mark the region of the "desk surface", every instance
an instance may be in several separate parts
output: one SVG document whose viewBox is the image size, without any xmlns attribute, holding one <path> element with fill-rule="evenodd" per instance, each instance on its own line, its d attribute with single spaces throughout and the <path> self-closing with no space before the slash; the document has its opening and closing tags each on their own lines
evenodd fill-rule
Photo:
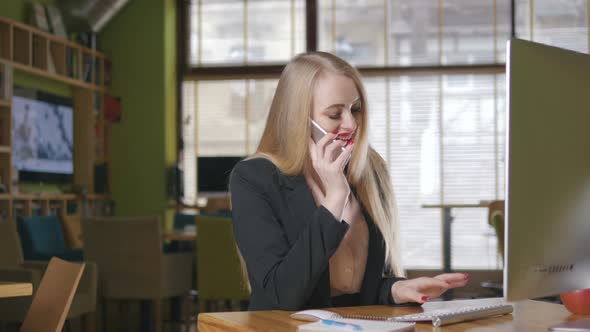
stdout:
<svg viewBox="0 0 590 332">
<path fill-rule="evenodd" d="M 32 284 L 30 283 L 5 282 L 0 282 L 0 298 L 7 297 L 29 296 L 32 295 Z"/>
<path fill-rule="evenodd" d="M 415 331 L 547 331 L 548 327 L 570 320 L 586 318 L 590 316 L 572 315 L 561 305 L 529 300 L 514 304 L 515 309 L 513 314 L 494 318 L 483 319 L 444 326 L 436 329 L 429 323 L 418 323 Z M 247 312 L 203 313 L 198 315 L 198 332 L 239 331 L 261 331 L 297 331 L 297 326 L 306 323 L 289 318 L 290 311 L 253 311 Z M 363 307 L 333 308 L 329 310 L 345 314 L 360 314 L 384 316 L 396 316 L 423 311 L 418 307 L 367 306 Z"/>
</svg>

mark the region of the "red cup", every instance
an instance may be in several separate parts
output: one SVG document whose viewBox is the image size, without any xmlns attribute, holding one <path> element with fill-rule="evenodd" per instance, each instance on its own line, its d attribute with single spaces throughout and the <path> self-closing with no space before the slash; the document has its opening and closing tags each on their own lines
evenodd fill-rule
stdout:
<svg viewBox="0 0 590 332">
<path fill-rule="evenodd" d="M 571 313 L 576 314 L 580 314 L 584 315 L 586 314 L 590 314 L 590 289 L 582 289 L 580 290 L 576 290 L 564 293 L 560 295 L 562 301 L 565 306 Z"/>
</svg>

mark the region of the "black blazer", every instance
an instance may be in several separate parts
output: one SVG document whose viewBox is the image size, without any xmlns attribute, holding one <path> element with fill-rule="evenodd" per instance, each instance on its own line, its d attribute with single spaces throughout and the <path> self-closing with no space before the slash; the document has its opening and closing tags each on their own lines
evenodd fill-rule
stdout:
<svg viewBox="0 0 590 332">
<path fill-rule="evenodd" d="M 285 175 L 269 160 L 260 157 L 239 162 L 233 170 L 230 180 L 234 233 L 237 244 L 245 260 L 252 289 L 249 310 L 295 310 L 347 305 L 393 304 L 390 292 L 392 284 L 401 278 L 383 278 L 385 255 L 384 242 L 381 233 L 365 212 L 369 233 L 369 243 L 367 263 L 360 293 L 330 298 L 329 258 L 334 254 L 349 227 L 347 223 L 339 221 L 323 206 L 317 207 L 304 176 L 289 177 Z"/>
</svg>

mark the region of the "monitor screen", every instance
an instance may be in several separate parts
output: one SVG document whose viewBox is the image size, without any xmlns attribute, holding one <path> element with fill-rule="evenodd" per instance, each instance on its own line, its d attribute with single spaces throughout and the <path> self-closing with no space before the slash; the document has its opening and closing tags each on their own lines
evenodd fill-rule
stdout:
<svg viewBox="0 0 590 332">
<path fill-rule="evenodd" d="M 56 179 L 61 175 L 67 176 L 73 174 L 73 111 L 71 102 L 67 99 L 38 92 L 18 93 L 16 88 L 12 101 L 13 124 L 12 129 L 13 165 L 19 172 L 19 179 L 25 181 L 40 181 L 53 182 L 50 178 Z"/>
<path fill-rule="evenodd" d="M 513 39 L 507 47 L 507 129 L 506 170 L 507 178 L 506 201 L 506 222 L 504 288 L 506 298 L 511 301 L 555 295 L 577 289 L 590 288 L 590 59 L 590 55 L 575 52 L 523 40 Z"/>
<path fill-rule="evenodd" d="M 215 193 L 228 192 L 229 177 L 236 163 L 243 159 L 245 157 L 227 156 L 222 157 L 197 157 L 197 164 L 198 180 L 197 184 L 199 193 Z"/>
</svg>

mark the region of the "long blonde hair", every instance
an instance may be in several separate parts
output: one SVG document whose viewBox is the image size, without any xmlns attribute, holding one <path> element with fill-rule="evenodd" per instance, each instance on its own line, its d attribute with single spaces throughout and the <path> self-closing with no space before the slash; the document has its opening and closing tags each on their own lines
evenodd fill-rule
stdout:
<svg viewBox="0 0 590 332">
<path fill-rule="evenodd" d="M 308 145 L 302 143 L 301 139 L 293 138 L 311 137 L 310 119 L 312 110 L 312 101 L 314 89 L 321 74 L 327 72 L 345 76 L 352 79 L 358 91 L 363 109 L 357 122 L 358 128 L 354 138 L 355 148 L 346 170 L 346 176 L 352 188 L 356 190 L 357 197 L 376 225 L 384 238 L 386 272 L 392 272 L 399 277 L 404 275 L 400 259 L 398 238 L 399 226 L 392 185 L 385 161 L 369 146 L 367 137 L 368 113 L 366 94 L 358 71 L 345 61 L 332 54 L 323 52 L 303 53 L 293 58 L 282 72 L 270 109 L 265 128 L 256 153 L 251 158 L 262 157 L 270 160 L 285 174 L 291 176 L 305 174 L 311 167 Z"/>
</svg>

